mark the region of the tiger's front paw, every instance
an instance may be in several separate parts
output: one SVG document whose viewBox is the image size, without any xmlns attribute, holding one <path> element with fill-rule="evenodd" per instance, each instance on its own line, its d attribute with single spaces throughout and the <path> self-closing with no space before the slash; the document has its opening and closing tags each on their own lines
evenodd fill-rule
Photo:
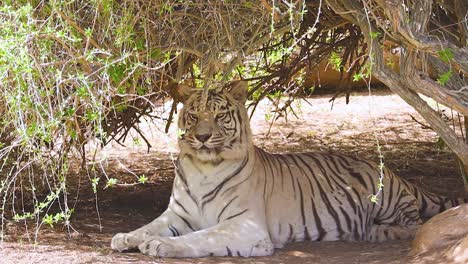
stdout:
<svg viewBox="0 0 468 264">
<path fill-rule="evenodd" d="M 186 257 L 187 255 L 185 251 L 185 246 L 177 242 L 170 238 L 156 237 L 157 238 L 152 238 L 142 243 L 138 246 L 139 250 L 143 253 L 151 256 L 162 257 Z"/>
<path fill-rule="evenodd" d="M 117 233 L 112 239 L 111 243 L 111 247 L 113 250 L 121 252 L 127 250 L 135 248 L 144 241 L 144 238 L 143 238 L 131 233 Z"/>
</svg>

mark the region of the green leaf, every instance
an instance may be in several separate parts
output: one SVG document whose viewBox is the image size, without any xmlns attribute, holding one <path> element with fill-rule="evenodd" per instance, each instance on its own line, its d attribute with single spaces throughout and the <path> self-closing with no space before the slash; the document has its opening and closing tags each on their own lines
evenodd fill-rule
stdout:
<svg viewBox="0 0 468 264">
<path fill-rule="evenodd" d="M 146 183 L 148 179 L 145 175 L 141 175 L 140 177 L 139 175 L 138 182 L 144 184 Z"/>
<path fill-rule="evenodd" d="M 373 203 L 377 203 L 379 200 L 377 196 L 375 195 L 371 195 L 370 197 L 370 201 Z"/>
<path fill-rule="evenodd" d="M 338 53 L 334 52 L 333 52 L 330 54 L 329 63 L 332 64 L 334 69 L 338 71 L 343 67 L 342 64 L 342 60 Z"/>
<path fill-rule="evenodd" d="M 78 96 L 78 97 L 82 98 L 86 98 L 90 96 L 90 94 L 87 87 L 83 86 L 76 88 L 76 93 Z"/>
<path fill-rule="evenodd" d="M 377 185 L 378 190 L 381 190 L 383 187 L 384 186 L 382 182 L 379 182 Z"/>
<path fill-rule="evenodd" d="M 121 86 L 117 88 L 117 92 L 119 95 L 123 95 L 127 93 L 127 90 L 125 86 Z"/>
<path fill-rule="evenodd" d="M 119 113 L 122 113 L 128 109 L 128 105 L 125 103 L 120 103 L 114 106 L 115 110 Z"/>
<path fill-rule="evenodd" d="M 275 93 L 271 93 L 267 95 L 269 98 L 274 99 L 279 99 L 281 97 L 282 93 L 282 91 L 276 91 Z"/>
<path fill-rule="evenodd" d="M 13 216 L 13 220 L 17 222 L 24 219 L 24 216 L 22 215 L 16 214 Z"/>
<path fill-rule="evenodd" d="M 125 74 L 126 68 L 124 64 L 121 63 L 119 64 L 112 65 L 108 67 L 108 73 L 110 77 L 111 80 L 117 84 L 119 84 L 123 79 L 125 76 Z"/>
<path fill-rule="evenodd" d="M 374 39 L 378 38 L 381 34 L 380 32 L 370 32 L 370 34 L 369 34 L 372 39 Z"/>
<path fill-rule="evenodd" d="M 140 146 L 142 143 L 140 138 L 136 137 L 137 138 L 133 138 L 133 142 L 135 145 Z"/>
<path fill-rule="evenodd" d="M 110 180 L 109 178 L 104 188 L 104 189 L 108 189 L 106 188 L 110 187 L 114 186 L 117 182 L 118 180 L 114 178 L 110 178 Z"/>
<path fill-rule="evenodd" d="M 96 193 L 97 193 L 97 187 L 99 183 L 100 178 L 98 177 L 96 177 L 91 180 L 93 192 Z"/>
<path fill-rule="evenodd" d="M 179 128 L 177 132 L 177 136 L 179 139 L 183 137 L 185 134 L 185 130 L 183 130 Z"/>
<path fill-rule="evenodd" d="M 53 227 L 54 219 L 52 215 L 47 214 L 43 217 L 43 221 L 42 222 L 49 225 L 51 227 Z"/>
<path fill-rule="evenodd" d="M 86 120 L 90 121 L 94 121 L 98 119 L 99 115 L 99 113 L 97 112 L 95 112 L 91 110 L 87 110 L 85 114 L 85 116 Z"/>
<path fill-rule="evenodd" d="M 87 38 L 91 38 L 92 36 L 92 28 L 86 28 L 85 31 L 85 35 Z"/>
<path fill-rule="evenodd" d="M 364 79 L 364 75 L 361 73 L 357 73 L 353 75 L 353 82 L 359 81 L 363 79 Z"/>
<path fill-rule="evenodd" d="M 450 78 L 451 78 L 452 74 L 453 74 L 451 70 L 448 71 L 440 75 L 437 79 L 437 83 L 439 83 L 441 85 L 445 85 Z"/>
<path fill-rule="evenodd" d="M 64 109 L 63 114 L 64 117 L 71 117 L 75 112 L 75 108 L 73 107 L 68 107 Z"/>
<path fill-rule="evenodd" d="M 142 86 L 137 86 L 136 90 L 137 94 L 137 95 L 142 96 L 146 94 L 146 88 Z"/>
<path fill-rule="evenodd" d="M 454 58 L 454 55 L 450 48 L 445 48 L 445 49 L 438 51 L 439 58 L 443 61 L 447 63 L 449 63 L 450 60 Z"/>
<path fill-rule="evenodd" d="M 58 222 L 62 221 L 65 216 L 63 213 L 57 213 L 53 218 L 54 223 L 58 223 Z"/>
</svg>

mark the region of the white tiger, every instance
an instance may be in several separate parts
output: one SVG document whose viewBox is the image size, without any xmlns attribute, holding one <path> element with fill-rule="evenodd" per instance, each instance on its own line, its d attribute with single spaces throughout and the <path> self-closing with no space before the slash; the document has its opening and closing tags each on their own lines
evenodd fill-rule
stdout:
<svg viewBox="0 0 468 264">
<path fill-rule="evenodd" d="M 307 240 L 329 240 L 377 241 L 410 238 L 421 223 L 420 213 L 428 217 L 457 204 L 463 200 L 449 200 L 418 189 L 386 169 L 383 181 L 383 189 L 378 203 L 370 202 L 369 195 L 376 193 L 380 169 L 373 163 L 350 156 L 322 153 L 280 154 L 270 154 L 254 146 L 245 104 L 247 93 L 247 82 L 240 81 L 231 83 L 228 88 L 211 90 L 204 97 L 201 91 L 191 91 L 191 95 L 184 96 L 184 106 L 179 115 L 179 128 L 186 132 L 179 140 L 180 154 L 176 164 L 174 185 L 168 208 L 163 214 L 147 225 L 128 233 L 120 233 L 114 236 L 111 243 L 112 249 L 119 251 L 138 248 L 142 253 L 162 257 L 245 256 L 260 256 L 273 254 L 274 248 L 282 248 L 287 242 Z"/>
</svg>

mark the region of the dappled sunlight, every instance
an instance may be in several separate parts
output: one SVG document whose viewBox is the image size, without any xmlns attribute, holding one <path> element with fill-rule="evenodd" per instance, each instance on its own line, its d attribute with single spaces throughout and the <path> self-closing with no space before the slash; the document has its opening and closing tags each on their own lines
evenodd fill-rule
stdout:
<svg viewBox="0 0 468 264">
<path fill-rule="evenodd" d="M 375 141 L 372 134 L 363 132 L 375 127 L 382 140 L 387 165 L 412 181 L 436 192 L 449 194 L 460 185 L 460 179 L 453 156 L 446 150 L 437 150 L 434 146 L 436 136 L 432 131 L 425 129 L 411 119 L 410 115 L 419 116 L 395 95 L 384 93 L 373 97 L 374 103 L 383 106 L 374 112 L 378 122 L 371 123 L 372 119 L 360 109 L 362 105 L 366 106 L 369 99 L 366 92 L 352 97 L 350 104 L 336 102 L 332 110 L 327 97 L 309 98 L 310 105 L 304 102 L 300 105 L 301 109 L 294 108 L 302 120 L 297 119 L 290 115 L 287 123 L 282 118 L 273 126 L 270 135 L 265 135 L 270 123 L 264 118 L 269 109 L 266 101 L 262 101 L 252 120 L 255 142 L 274 152 L 298 152 L 308 150 L 328 150 L 360 155 L 372 159 L 376 157 Z M 145 145 L 134 144 L 133 140 L 127 140 L 128 146 L 134 150 L 127 151 L 121 146 L 111 146 L 104 149 L 108 154 L 106 163 L 102 163 L 110 177 L 118 179 L 118 185 L 105 189 L 99 188 L 98 195 L 101 222 L 99 222 L 91 186 L 87 185 L 81 186 L 79 197 L 84 200 L 73 221 L 74 230 L 71 237 L 59 227 L 53 229 L 45 227 L 40 232 L 41 246 L 36 248 L 37 256 L 53 260 L 68 259 L 61 249 L 66 248 L 69 255 L 78 254 L 89 256 L 90 261 L 102 260 L 101 263 L 150 261 L 154 259 L 137 252 L 123 254 L 111 253 L 109 242 L 116 232 L 128 232 L 151 221 L 165 210 L 172 187 L 173 167 L 171 155 L 176 154 L 177 125 L 172 124 L 169 136 L 153 125 L 141 123 L 149 128 L 148 139 L 154 147 L 147 154 Z M 408 252 L 408 241 L 393 241 L 381 244 L 334 242 L 306 242 L 294 243 L 276 252 L 273 256 L 259 258 L 258 261 L 268 263 L 345 263 L 350 259 L 355 259 L 363 263 L 398 263 Z M 5 243 L 0 252 L 7 259 L 17 258 L 27 263 L 28 256 L 25 245 Z M 29 241 L 25 237 L 18 236 L 24 227 L 12 225 L 6 237 L 7 241 Z M 194 263 L 216 263 L 229 261 L 235 263 L 251 263 L 241 258 L 213 258 L 209 260 L 203 259 Z M 136 177 L 126 170 L 127 169 L 138 175 L 146 175 L 148 180 L 145 184 L 138 183 Z M 193 263 L 192 260 L 171 260 L 157 260 L 161 263 Z M 89 253 L 97 250 L 103 254 Z M 428 175 L 423 178 L 418 175 Z"/>
</svg>

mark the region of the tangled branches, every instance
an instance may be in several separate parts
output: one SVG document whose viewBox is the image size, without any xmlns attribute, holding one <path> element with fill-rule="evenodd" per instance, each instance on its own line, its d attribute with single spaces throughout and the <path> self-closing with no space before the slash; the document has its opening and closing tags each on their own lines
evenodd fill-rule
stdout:
<svg viewBox="0 0 468 264">
<path fill-rule="evenodd" d="M 38 166 L 52 195 L 42 207 L 38 197 L 32 194 L 33 203 L 37 205 L 31 214 L 39 220 L 56 200 L 66 201 L 66 177 L 71 157 L 76 154 L 86 163 L 87 144 L 97 138 L 104 145 L 113 141 L 123 145 L 130 131 L 136 131 L 151 147 L 139 125 L 141 118 L 162 118 L 162 113 L 155 112 L 155 106 L 170 97 L 174 98 L 166 129 L 170 125 L 176 109 L 177 99 L 175 91 L 182 84 L 204 89 L 237 77 L 250 81 L 250 92 L 253 108 L 261 98 L 288 95 L 290 100 L 278 108 L 279 112 L 285 112 L 291 101 L 311 93 L 307 77 L 321 62 L 328 61 L 340 72 L 342 81 L 337 93 L 350 94 L 349 83 L 354 79 L 363 79 L 373 74 L 415 106 L 431 124 L 468 165 L 468 158 L 462 144 L 415 96 L 416 92 L 427 95 L 463 114 L 468 115 L 468 100 L 464 78 L 468 65 L 467 43 L 466 1 L 386 1 L 376 0 L 266 1 L 235 1 L 121 0 L 55 1 L 6 1 L 0 5 L 0 109 L 1 113 L 0 150 L 2 180 L 0 186 L 3 214 L 8 199 L 13 199 L 17 181 L 33 181 Z M 401 52 L 401 67 L 389 67 L 383 56 L 384 51 L 395 47 Z M 65 209 L 65 217 L 71 213 Z"/>
</svg>

